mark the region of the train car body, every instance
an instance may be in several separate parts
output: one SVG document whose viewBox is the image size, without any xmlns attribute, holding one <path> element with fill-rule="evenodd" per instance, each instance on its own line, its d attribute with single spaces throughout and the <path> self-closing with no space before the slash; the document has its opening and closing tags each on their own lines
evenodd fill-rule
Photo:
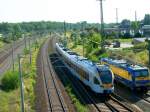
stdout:
<svg viewBox="0 0 150 112">
<path fill-rule="evenodd" d="M 74 52 L 70 51 L 69 49 L 65 48 L 61 45 L 57 43 L 56 44 L 56 50 L 63 59 L 64 61 L 72 72 L 73 72 L 73 75 L 79 79 L 81 81 L 87 86 L 91 88 L 91 90 L 95 92 L 96 93 L 104 93 L 109 94 L 113 92 L 114 90 L 114 86 L 113 81 L 114 83 L 114 76 L 112 72 L 108 66 L 102 65 L 97 65 L 92 62 L 86 58 L 80 56 Z"/>
<path fill-rule="evenodd" d="M 147 92 L 150 88 L 150 77 L 149 72 L 147 67 L 145 67 L 138 65 L 128 64 L 126 60 L 116 60 L 109 58 L 102 58 L 101 61 L 102 64 L 105 64 L 109 66 L 112 70 L 114 74 L 115 78 L 115 80 L 120 82 L 124 84 L 126 86 L 127 86 L 133 90 L 135 89 L 137 90 L 141 90 Z"/>
</svg>

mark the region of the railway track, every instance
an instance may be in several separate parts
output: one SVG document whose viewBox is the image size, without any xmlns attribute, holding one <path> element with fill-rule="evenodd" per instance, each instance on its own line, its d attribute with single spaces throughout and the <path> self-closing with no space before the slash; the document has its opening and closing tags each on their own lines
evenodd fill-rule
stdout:
<svg viewBox="0 0 150 112">
<path fill-rule="evenodd" d="M 45 43 L 41 50 L 41 61 L 42 73 L 44 78 L 44 82 L 45 84 L 46 90 L 48 101 L 48 106 L 49 104 L 48 111 L 51 112 L 68 112 L 68 109 L 65 103 L 60 90 L 57 83 L 55 76 L 55 72 L 54 72 L 50 62 L 49 60 L 48 53 L 48 47 L 49 43 L 47 41 L 46 45 Z"/>
<path fill-rule="evenodd" d="M 66 65 L 57 54 L 52 54 L 50 57 L 51 60 L 55 69 L 56 70 L 58 75 L 62 78 L 64 77 L 68 77 L 71 82 L 76 93 L 78 95 L 82 102 L 84 102 L 86 104 L 90 105 L 89 107 L 93 109 L 94 111 L 99 112 L 132 112 L 133 110 L 127 106 L 126 106 L 122 103 L 113 97 L 111 96 L 112 97 L 108 100 L 106 100 L 102 97 L 98 99 L 100 100 L 98 102 L 97 99 L 93 97 L 93 93 L 89 92 L 85 86 L 84 88 L 84 86 L 77 78 L 73 76 L 71 71 L 70 71 Z M 62 74 L 60 75 L 58 74 Z"/>
<path fill-rule="evenodd" d="M 138 98 L 139 96 L 139 98 L 144 100 L 146 102 L 150 104 L 150 96 L 147 92 L 145 95 L 144 93 L 141 97 L 141 95 L 137 95 Z"/>
<path fill-rule="evenodd" d="M 121 102 L 115 98 L 111 96 L 110 95 L 110 99 L 104 103 L 106 104 L 106 105 L 110 107 L 112 111 L 119 112 L 133 112 L 133 110 L 132 110 L 127 106 L 125 105 Z"/>
<path fill-rule="evenodd" d="M 2 63 L 12 52 L 12 48 L 11 47 L 13 46 L 10 45 L 8 46 L 2 50 L 0 52 L 0 63 Z M 20 46 L 24 44 L 24 41 L 22 40 L 18 41 L 17 41 L 14 46 L 14 50 L 15 50 L 20 47 Z"/>
</svg>

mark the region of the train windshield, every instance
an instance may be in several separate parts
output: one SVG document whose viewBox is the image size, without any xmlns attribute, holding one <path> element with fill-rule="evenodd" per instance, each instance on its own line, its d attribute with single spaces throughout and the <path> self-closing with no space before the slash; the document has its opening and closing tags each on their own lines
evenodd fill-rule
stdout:
<svg viewBox="0 0 150 112">
<path fill-rule="evenodd" d="M 106 71 L 98 71 L 102 82 L 103 84 L 107 84 L 112 83 L 112 73 L 108 70 Z"/>
<path fill-rule="evenodd" d="M 148 70 L 141 70 L 139 71 L 135 71 L 135 76 L 138 77 L 145 77 L 149 76 Z"/>
</svg>

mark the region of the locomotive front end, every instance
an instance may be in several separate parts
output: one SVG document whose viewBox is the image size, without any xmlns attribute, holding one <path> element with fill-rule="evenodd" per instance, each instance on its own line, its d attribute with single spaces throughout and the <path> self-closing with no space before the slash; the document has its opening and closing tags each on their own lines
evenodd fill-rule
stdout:
<svg viewBox="0 0 150 112">
<path fill-rule="evenodd" d="M 104 94 L 112 94 L 110 93 L 114 92 L 114 76 L 112 72 L 109 67 L 105 65 L 101 65 L 97 70 L 98 72 L 99 78 L 100 76 L 101 85 L 100 86 L 103 91 Z"/>
</svg>

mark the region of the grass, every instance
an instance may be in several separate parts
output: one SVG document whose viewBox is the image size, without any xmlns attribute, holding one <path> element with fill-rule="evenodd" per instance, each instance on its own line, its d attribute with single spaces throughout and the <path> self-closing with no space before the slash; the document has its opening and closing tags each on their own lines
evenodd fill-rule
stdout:
<svg viewBox="0 0 150 112">
<path fill-rule="evenodd" d="M 131 43 L 133 39 L 131 38 L 127 39 L 106 39 L 110 41 L 116 40 L 120 41 L 122 43 Z"/>
<path fill-rule="evenodd" d="M 20 112 L 20 99 L 19 95 L 20 97 L 19 90 L 20 89 L 16 89 L 16 90 L 9 92 L 1 91 L 0 89 L 0 112 Z"/>
<path fill-rule="evenodd" d="M 119 41 L 125 43 L 130 42 L 131 43 L 133 39 L 131 38 L 127 39 L 118 39 Z"/>
<path fill-rule="evenodd" d="M 24 91 L 25 107 L 25 111 L 28 112 L 35 112 L 34 108 L 35 104 L 35 98 L 34 89 L 36 74 L 36 60 L 39 49 L 38 47 L 35 51 L 34 46 L 32 46 L 32 62 L 30 66 L 29 61 L 29 54 L 26 54 L 24 58 L 22 60 L 22 65 L 24 84 Z M 20 89 L 18 88 L 14 90 L 12 90 L 8 92 L 1 90 L 0 91 L 0 112 L 20 112 Z M 15 66 L 16 72 L 18 69 L 18 65 L 16 62 Z M 43 40 L 39 43 L 41 44 L 43 41 Z"/>
<path fill-rule="evenodd" d="M 0 40 L 0 47 L 1 49 L 4 45 L 4 42 Z"/>
<path fill-rule="evenodd" d="M 59 77 L 60 77 L 63 84 L 65 88 L 65 89 L 72 100 L 72 101 L 75 106 L 77 110 L 77 112 L 88 112 L 89 110 L 87 106 L 88 105 L 86 105 L 82 102 L 79 100 L 79 96 L 78 95 L 74 89 L 74 88 L 71 81 L 69 80 L 67 76 L 66 77 L 61 75 L 61 74 L 58 73 Z"/>
<path fill-rule="evenodd" d="M 124 50 L 117 51 L 113 51 L 113 56 L 114 55 L 119 56 L 120 54 L 121 57 L 126 58 L 133 61 L 138 63 L 144 65 L 148 66 L 148 51 L 146 50 L 142 50 L 139 52 L 133 52 L 133 50 L 131 49 L 122 49 Z M 112 53 L 109 52 L 108 54 L 110 55 L 108 56 L 112 55 Z"/>
<path fill-rule="evenodd" d="M 65 88 L 66 88 L 66 90 L 71 98 L 73 103 L 75 106 L 77 110 L 77 112 L 88 112 L 88 110 L 89 110 L 87 106 L 80 101 L 75 92 L 72 86 L 73 85 L 68 84 Z"/>
</svg>

